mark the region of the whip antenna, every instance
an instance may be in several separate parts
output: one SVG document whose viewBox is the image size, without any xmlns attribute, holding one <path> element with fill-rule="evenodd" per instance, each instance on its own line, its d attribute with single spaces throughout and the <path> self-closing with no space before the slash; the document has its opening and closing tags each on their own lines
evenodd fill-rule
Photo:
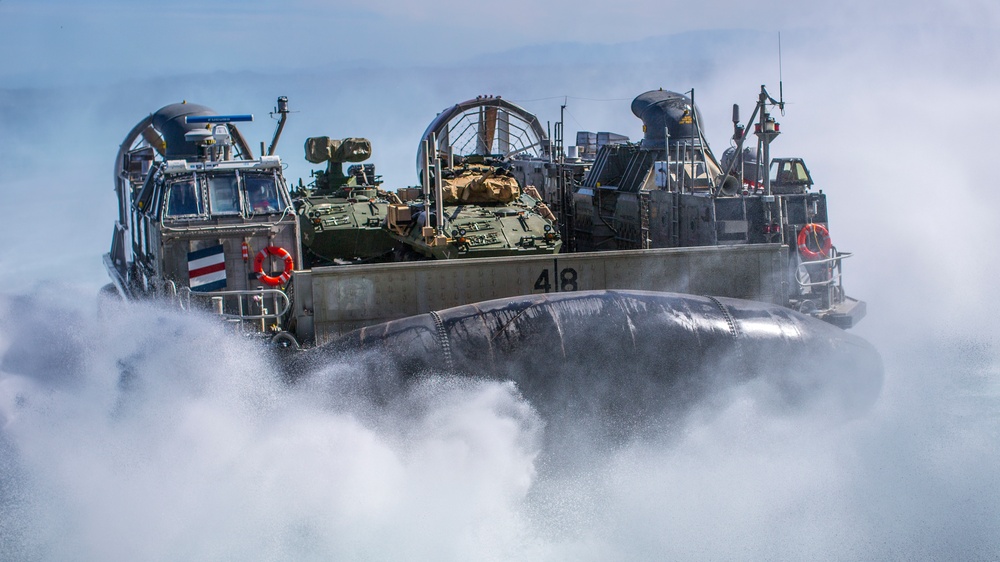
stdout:
<svg viewBox="0 0 1000 562">
<path fill-rule="evenodd" d="M 780 30 L 778 33 L 778 45 L 779 67 L 779 108 L 782 116 L 784 116 L 783 86 L 782 67 L 782 60 L 781 39 Z"/>
</svg>

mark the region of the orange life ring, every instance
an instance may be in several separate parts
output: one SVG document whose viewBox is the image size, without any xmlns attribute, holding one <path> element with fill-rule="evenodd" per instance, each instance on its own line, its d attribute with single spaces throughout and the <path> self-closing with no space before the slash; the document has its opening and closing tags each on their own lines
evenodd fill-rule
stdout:
<svg viewBox="0 0 1000 562">
<path fill-rule="evenodd" d="M 807 223 L 799 232 L 797 238 L 798 249 L 803 258 L 810 260 L 829 257 L 832 246 L 832 240 L 826 227 L 821 224 L 815 223 Z M 815 249 L 810 248 L 809 244 L 810 240 L 814 243 Z"/>
<path fill-rule="evenodd" d="M 267 246 L 262 249 L 256 254 L 253 265 L 253 271 L 257 273 L 258 279 L 267 285 L 274 287 L 282 286 L 290 280 L 292 271 L 294 270 L 294 261 L 289 252 L 282 248 L 277 246 Z M 269 255 L 277 257 L 284 261 L 284 270 L 279 276 L 271 276 L 264 273 L 263 268 L 263 262 Z"/>
</svg>

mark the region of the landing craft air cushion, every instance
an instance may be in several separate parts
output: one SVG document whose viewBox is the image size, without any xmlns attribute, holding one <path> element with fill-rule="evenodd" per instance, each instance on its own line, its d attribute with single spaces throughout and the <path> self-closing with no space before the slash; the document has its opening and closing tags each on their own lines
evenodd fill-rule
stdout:
<svg viewBox="0 0 1000 562">
<path fill-rule="evenodd" d="M 426 214 L 420 231 L 441 247 L 453 246 L 469 233 L 445 231 L 461 213 L 445 206 L 446 181 L 470 171 L 475 179 L 508 177 L 523 195 L 531 186 L 528 170 L 543 193 L 555 193 L 556 224 L 531 245 L 536 249 L 555 240 L 582 251 L 477 257 L 409 262 L 303 267 L 301 219 L 312 220 L 317 200 L 291 200 L 274 147 L 281 130 L 280 124 L 267 154 L 255 159 L 234 124 L 251 116 L 220 116 L 200 105 L 169 105 L 138 123 L 125 139 L 116 162 L 115 183 L 121 206 L 110 253 L 105 257 L 115 291 L 128 298 L 169 297 L 189 308 L 212 310 L 245 329 L 290 346 L 331 344 L 318 358 L 347 347 L 359 352 L 373 344 L 397 359 L 399 365 L 512 378 L 527 389 L 588 353 L 641 356 L 668 380 L 684 377 L 682 362 L 709 363 L 721 333 L 736 339 L 737 357 L 768 358 L 755 372 L 770 366 L 828 372 L 833 364 L 848 366 L 848 378 L 859 377 L 866 397 L 882 378 L 876 352 L 853 337 L 820 321 L 848 328 L 863 314 L 863 302 L 844 313 L 840 259 L 829 243 L 824 201 L 804 185 L 758 189 L 719 166 L 703 141 L 696 109 L 685 96 L 657 91 L 638 96 L 632 108 L 647 124 L 647 139 L 637 145 L 623 142 L 624 136 L 604 134 L 605 144 L 593 152 L 594 160 L 566 160 L 559 123 L 554 146 L 542 132 L 534 154 L 525 149 L 492 151 L 510 121 L 511 107 L 489 97 L 458 105 L 481 121 L 473 126 L 479 151 L 458 157 L 451 141 L 466 123 L 438 117 L 421 143 L 422 179 L 418 205 L 400 204 Z M 761 96 L 761 138 L 769 140 L 770 121 Z M 791 247 L 789 234 L 801 225 L 807 240 Z M 742 207 L 742 218 L 722 217 L 720 208 Z M 648 128 L 661 117 L 665 134 L 658 137 Z M 288 101 L 281 97 L 276 112 L 285 121 Z M 537 197 L 524 204 L 541 216 Z M 653 221 L 670 227 L 658 235 Z M 674 147 L 671 135 L 688 140 Z M 665 291 L 715 296 L 668 295 Z M 675 124 L 665 117 L 680 110 Z"/>
</svg>

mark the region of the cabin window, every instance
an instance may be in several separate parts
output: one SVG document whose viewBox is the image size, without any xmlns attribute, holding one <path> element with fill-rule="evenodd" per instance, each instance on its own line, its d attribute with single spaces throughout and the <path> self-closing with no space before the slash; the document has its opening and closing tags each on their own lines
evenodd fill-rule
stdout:
<svg viewBox="0 0 1000 562">
<path fill-rule="evenodd" d="M 166 215 L 171 217 L 191 215 L 199 215 L 203 213 L 203 207 L 193 178 L 188 180 L 171 183 L 168 188 L 166 207 Z"/>
<path fill-rule="evenodd" d="M 273 176 L 254 176 L 248 175 L 244 177 L 248 200 L 252 213 L 273 213 L 278 212 L 281 208 L 279 202 L 275 180 Z"/>
<path fill-rule="evenodd" d="M 239 203 L 239 190 L 237 177 L 234 173 L 233 175 L 216 175 L 208 177 L 208 185 L 211 209 L 212 214 L 239 214 L 241 210 Z"/>
<path fill-rule="evenodd" d="M 772 163 L 772 173 L 774 173 L 771 179 L 772 183 L 785 184 L 811 184 L 811 179 L 805 167 L 801 161 L 792 160 L 790 161 L 776 161 Z"/>
<path fill-rule="evenodd" d="M 794 171 L 797 182 L 803 183 L 811 181 L 809 175 L 804 166 L 801 162 L 796 162 L 794 166 Z"/>
</svg>

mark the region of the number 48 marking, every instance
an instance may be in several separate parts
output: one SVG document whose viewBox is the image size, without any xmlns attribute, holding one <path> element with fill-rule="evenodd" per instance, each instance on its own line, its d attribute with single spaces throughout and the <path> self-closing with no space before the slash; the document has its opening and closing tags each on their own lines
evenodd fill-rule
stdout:
<svg viewBox="0 0 1000 562">
<path fill-rule="evenodd" d="M 578 276 L 577 271 L 572 268 L 564 268 L 559 273 L 559 284 L 558 291 L 565 292 L 575 291 L 579 288 L 577 282 Z M 550 281 L 549 269 L 545 268 L 541 273 L 534 284 L 534 290 L 549 293 L 552 289 L 552 284 Z"/>
</svg>

